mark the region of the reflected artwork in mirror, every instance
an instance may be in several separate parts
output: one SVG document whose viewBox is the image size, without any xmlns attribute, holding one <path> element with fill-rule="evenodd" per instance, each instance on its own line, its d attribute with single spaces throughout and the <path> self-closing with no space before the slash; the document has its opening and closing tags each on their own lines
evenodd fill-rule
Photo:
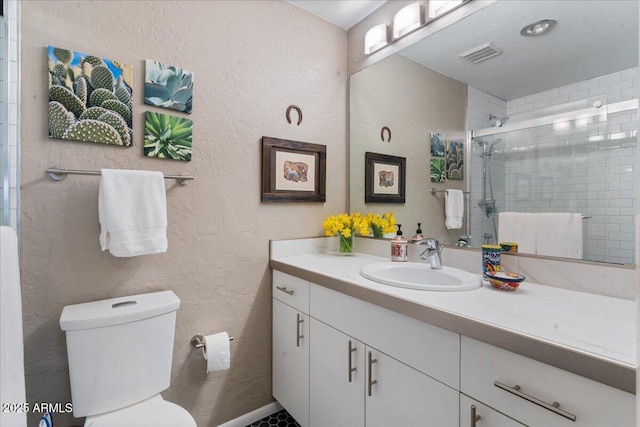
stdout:
<svg viewBox="0 0 640 427">
<path fill-rule="evenodd" d="M 380 146 L 370 134 L 383 123 L 394 128 L 394 144 L 384 152 L 407 158 L 406 203 L 394 213 L 400 222 L 422 222 L 425 233 L 453 245 L 461 235 L 470 235 L 470 247 L 527 240 L 526 251 L 531 254 L 622 264 L 635 263 L 635 232 L 638 112 L 638 1 L 604 1 L 596 0 L 588 2 L 546 1 L 497 1 L 351 76 L 350 85 L 350 210 L 362 210 L 361 160 L 365 151 L 379 151 Z M 432 187 L 437 191 L 457 188 L 470 193 L 461 230 L 447 230 L 444 225 L 444 198 L 426 197 Z M 536 37 L 521 37 L 522 25 L 539 15 L 558 21 L 554 30 Z M 535 233 L 513 234 L 504 214 L 532 215 Z M 473 64 L 459 55 L 487 43 L 497 46 L 502 53 Z M 433 180 L 435 166 L 443 168 L 445 180 Z M 446 146 L 438 150 L 440 140 Z"/>
</svg>

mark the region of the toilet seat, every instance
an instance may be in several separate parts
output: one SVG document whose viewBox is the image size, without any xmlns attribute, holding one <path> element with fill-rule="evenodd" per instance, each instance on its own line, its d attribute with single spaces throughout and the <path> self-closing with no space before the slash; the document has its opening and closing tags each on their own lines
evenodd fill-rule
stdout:
<svg viewBox="0 0 640 427">
<path fill-rule="evenodd" d="M 87 417 L 85 422 L 84 427 L 192 427 L 197 427 L 194 419 L 185 409 L 171 402 L 164 400 L 159 394 L 148 399 L 125 408 L 98 415 Z"/>
</svg>

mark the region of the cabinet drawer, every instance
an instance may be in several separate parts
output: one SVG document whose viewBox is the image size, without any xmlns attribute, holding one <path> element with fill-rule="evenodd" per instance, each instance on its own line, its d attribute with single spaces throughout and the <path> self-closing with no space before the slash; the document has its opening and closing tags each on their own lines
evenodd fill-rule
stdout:
<svg viewBox="0 0 640 427">
<path fill-rule="evenodd" d="M 523 427 L 524 425 L 486 406 L 460 393 L 460 427 Z"/>
<path fill-rule="evenodd" d="M 457 390 L 459 386 L 459 362 L 460 336 L 452 332 L 380 307 L 312 283 L 310 287 L 312 316 L 408 365 L 413 368 L 436 379 Z"/>
<path fill-rule="evenodd" d="M 509 351 L 465 337 L 461 339 L 461 391 L 477 400 L 510 416 L 527 425 L 548 427 L 561 426 L 625 427 L 635 425 L 635 396 L 631 394 Z M 551 406 L 558 401 L 560 413 Z M 573 414 L 575 421 L 569 419 Z"/>
<path fill-rule="evenodd" d="M 272 280 L 272 296 L 277 299 L 307 314 L 309 313 L 309 282 L 282 272 L 274 270 Z"/>
</svg>

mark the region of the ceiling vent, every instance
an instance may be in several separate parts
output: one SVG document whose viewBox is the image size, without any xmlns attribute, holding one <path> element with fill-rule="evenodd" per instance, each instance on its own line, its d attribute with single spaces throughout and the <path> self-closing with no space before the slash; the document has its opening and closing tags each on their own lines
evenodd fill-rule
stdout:
<svg viewBox="0 0 640 427">
<path fill-rule="evenodd" d="M 459 56 L 468 61 L 472 63 L 477 63 L 485 60 L 500 54 L 502 51 L 493 44 L 489 42 L 472 49 L 459 55 Z"/>
</svg>

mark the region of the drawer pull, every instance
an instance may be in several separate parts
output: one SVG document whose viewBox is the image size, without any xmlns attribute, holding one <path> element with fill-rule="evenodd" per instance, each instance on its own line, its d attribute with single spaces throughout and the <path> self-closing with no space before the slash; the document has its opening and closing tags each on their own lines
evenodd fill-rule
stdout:
<svg viewBox="0 0 640 427">
<path fill-rule="evenodd" d="M 303 337 L 304 339 L 304 335 L 301 335 L 300 325 L 301 327 L 301 325 L 304 321 L 301 315 L 299 314 L 297 314 L 297 329 L 296 333 L 297 339 L 296 346 L 299 347 L 300 347 L 300 341 Z"/>
<path fill-rule="evenodd" d="M 470 426 L 472 427 L 476 427 L 476 423 L 481 419 L 481 416 L 476 414 L 476 407 L 475 405 L 471 405 L 471 421 Z"/>
<path fill-rule="evenodd" d="M 352 355 L 356 350 L 356 346 L 352 347 L 352 342 L 350 339 L 348 342 L 348 382 L 351 383 L 352 381 L 352 373 L 357 370 L 356 368 L 352 366 Z"/>
<path fill-rule="evenodd" d="M 294 295 L 294 290 L 290 290 L 285 287 L 276 286 L 276 290 L 277 289 L 283 292 L 288 294 L 289 295 Z"/>
<path fill-rule="evenodd" d="M 545 402 L 537 398 L 527 394 L 521 391 L 521 387 L 519 385 L 515 385 L 511 387 L 497 381 L 494 381 L 494 386 L 511 393 L 523 399 L 542 407 L 546 409 L 570 420 L 576 422 L 576 416 L 564 410 L 560 409 L 560 405 L 558 402 L 554 402 L 551 404 Z"/>
<path fill-rule="evenodd" d="M 377 384 L 377 380 L 372 380 L 372 365 L 378 361 L 372 357 L 372 352 L 369 351 L 368 354 L 368 396 L 372 396 L 372 385 Z"/>
</svg>

